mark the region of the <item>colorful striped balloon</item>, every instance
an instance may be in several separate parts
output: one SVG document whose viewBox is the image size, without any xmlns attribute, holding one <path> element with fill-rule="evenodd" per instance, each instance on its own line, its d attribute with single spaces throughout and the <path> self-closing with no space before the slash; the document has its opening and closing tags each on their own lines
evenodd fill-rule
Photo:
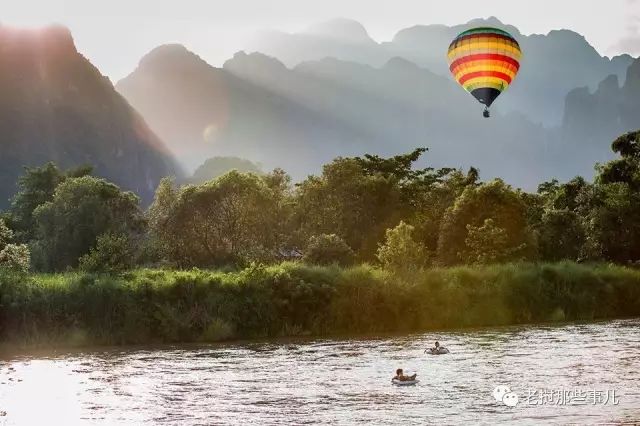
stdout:
<svg viewBox="0 0 640 426">
<path fill-rule="evenodd" d="M 480 27 L 461 32 L 449 45 L 448 56 L 449 68 L 457 82 L 480 102 L 485 105 L 485 117 L 489 116 L 488 109 L 498 96 L 512 83 L 520 67 L 521 52 L 519 44 L 508 32 L 496 28 Z"/>
</svg>

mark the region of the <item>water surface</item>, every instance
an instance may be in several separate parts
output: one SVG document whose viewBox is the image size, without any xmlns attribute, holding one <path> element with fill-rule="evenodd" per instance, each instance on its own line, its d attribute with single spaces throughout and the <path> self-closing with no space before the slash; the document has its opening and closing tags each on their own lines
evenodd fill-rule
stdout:
<svg viewBox="0 0 640 426">
<path fill-rule="evenodd" d="M 640 320 L 620 320 L 597 323 L 488 329 L 462 332 L 444 332 L 398 337 L 232 344 L 224 345 L 102 349 L 44 356 L 40 354 L 0 360 L 0 426 L 11 425 L 157 424 L 168 425 L 248 424 L 492 424 L 501 423 L 548 424 L 640 423 Z M 572 395 L 588 394 L 588 400 L 532 405 L 538 398 L 528 398 L 529 393 L 564 391 Z M 398 367 L 418 374 L 421 383 L 408 387 L 397 387 L 389 384 L 394 371 Z M 497 385 L 506 385 L 521 398 L 517 406 L 509 407 L 494 399 L 492 392 Z M 436 338 L 451 350 L 449 355 L 432 356 L 422 353 Z M 604 392 L 615 392 L 616 404 L 611 400 L 602 403 Z M 593 404 L 593 395 L 600 395 L 600 402 Z"/>
</svg>

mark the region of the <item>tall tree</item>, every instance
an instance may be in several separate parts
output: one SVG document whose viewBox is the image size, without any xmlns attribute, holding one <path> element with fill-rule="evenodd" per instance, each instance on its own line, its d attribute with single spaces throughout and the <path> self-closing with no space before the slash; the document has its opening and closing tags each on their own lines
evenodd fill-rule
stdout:
<svg viewBox="0 0 640 426">
<path fill-rule="evenodd" d="M 438 245 L 438 260 L 443 264 L 448 265 L 462 263 L 470 259 L 480 257 L 478 241 L 492 234 L 504 236 L 505 240 L 499 244 L 501 253 L 508 251 L 508 255 L 499 254 L 502 260 L 516 260 L 533 257 L 535 253 L 535 242 L 527 221 L 527 207 L 519 192 L 515 191 L 499 178 L 475 187 L 467 187 L 445 214 L 442 223 Z M 487 245 L 487 250 L 494 251 L 498 248 Z"/>
<path fill-rule="evenodd" d="M 35 228 L 35 223 L 33 213 L 37 207 L 51 200 L 58 185 L 69 177 L 79 177 L 90 175 L 92 171 L 92 166 L 81 166 L 77 168 L 70 169 L 65 172 L 61 171 L 54 163 L 50 162 L 40 167 L 25 167 L 25 171 L 18 181 L 18 191 L 12 200 L 11 207 L 8 215 L 10 219 L 11 225 L 15 230 L 17 240 L 24 242 L 28 242 L 34 238 Z"/>
<path fill-rule="evenodd" d="M 259 176 L 232 171 L 203 185 L 188 185 L 179 190 L 175 199 L 165 183 L 156 198 L 152 211 L 161 204 L 166 204 L 166 212 L 158 216 L 164 224 L 163 239 L 174 247 L 171 251 L 172 260 L 180 266 L 208 266 L 241 263 L 251 260 L 268 260 L 277 257 L 279 239 L 273 234 L 278 225 L 281 216 L 280 205 L 273 189 Z M 156 223 L 154 217 L 151 224 Z"/>
<path fill-rule="evenodd" d="M 89 176 L 66 179 L 57 187 L 52 199 L 36 208 L 34 215 L 36 230 L 34 246 L 34 261 L 38 262 L 39 268 L 47 270 L 60 270 L 77 266 L 79 258 L 89 252 L 96 244 L 98 237 L 106 233 L 124 234 L 141 232 L 144 228 L 144 221 L 137 196 L 130 192 L 123 192 L 119 187 L 102 179 Z"/>
</svg>

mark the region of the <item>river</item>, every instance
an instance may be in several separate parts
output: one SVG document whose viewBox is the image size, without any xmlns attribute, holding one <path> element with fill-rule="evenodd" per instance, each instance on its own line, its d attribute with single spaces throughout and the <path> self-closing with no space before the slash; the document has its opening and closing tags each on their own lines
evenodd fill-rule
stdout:
<svg viewBox="0 0 640 426">
<path fill-rule="evenodd" d="M 640 423 L 640 320 L 618 320 L 592 323 L 499 328 L 374 338 L 303 340 L 206 345 L 186 345 L 140 348 L 104 348 L 43 355 L 37 354 L 6 357 L 0 361 L 0 425 L 162 424 L 171 425 L 245 424 L 491 424 L 504 423 L 533 424 Z M 389 382 L 397 367 L 416 373 L 421 381 L 414 386 L 394 386 Z M 518 398 L 518 405 L 511 407 L 493 397 L 495 386 L 507 386 Z M 451 354 L 435 356 L 422 353 L 436 339 L 449 348 Z"/>
</svg>

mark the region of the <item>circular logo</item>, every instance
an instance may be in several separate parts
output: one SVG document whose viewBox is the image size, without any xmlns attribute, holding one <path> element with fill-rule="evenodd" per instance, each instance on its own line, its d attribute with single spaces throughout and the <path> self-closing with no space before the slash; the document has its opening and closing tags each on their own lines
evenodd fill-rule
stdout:
<svg viewBox="0 0 640 426">
<path fill-rule="evenodd" d="M 500 402 L 504 401 L 503 400 L 504 395 L 511 392 L 511 391 L 509 387 L 504 385 L 500 385 L 495 387 L 492 394 L 496 401 Z"/>
<path fill-rule="evenodd" d="M 513 392 L 507 392 L 503 397 L 502 402 L 506 405 L 510 407 L 514 407 L 518 404 L 519 400 L 518 395 Z"/>
</svg>

